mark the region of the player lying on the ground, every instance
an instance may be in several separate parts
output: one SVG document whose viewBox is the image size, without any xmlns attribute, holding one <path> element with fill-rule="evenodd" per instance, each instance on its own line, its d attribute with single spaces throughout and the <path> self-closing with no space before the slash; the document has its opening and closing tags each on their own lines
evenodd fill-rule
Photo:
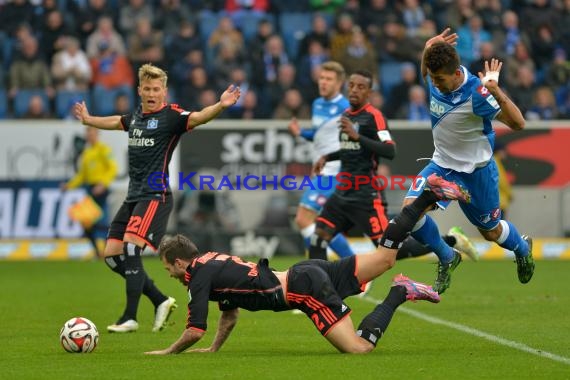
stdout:
<svg viewBox="0 0 570 380">
<path fill-rule="evenodd" d="M 159 255 L 170 276 L 179 280 L 188 287 L 189 302 L 188 323 L 181 337 L 169 347 L 163 350 L 151 351 L 146 354 L 167 354 L 183 352 L 201 339 L 207 329 L 208 301 L 217 301 L 222 312 L 213 342 L 209 348 L 193 350 L 199 352 L 214 352 L 219 350 L 228 337 L 237 322 L 238 308 L 254 311 L 261 310 L 283 311 L 298 308 L 311 319 L 321 334 L 342 353 L 366 353 L 371 351 L 385 332 L 397 307 L 407 300 L 425 300 L 435 303 L 440 301 L 439 295 L 429 286 L 412 280 L 402 275 L 395 276 L 387 298 L 362 320 L 356 331 L 350 316 L 351 310 L 342 300 L 346 297 L 360 293 L 365 284 L 388 270 L 394 265 L 397 251 L 426 207 L 442 199 L 469 202 L 469 195 L 455 184 L 434 175 L 428 179 L 429 187 L 411 204 L 403 208 L 401 213 L 391 220 L 379 247 L 371 254 L 348 257 L 336 262 L 317 260 L 302 261 L 282 273 L 269 268 L 267 259 L 261 259 L 258 264 L 242 261 L 239 257 L 213 252 L 201 254 L 191 240 L 181 235 L 163 240 L 159 247 Z"/>
</svg>

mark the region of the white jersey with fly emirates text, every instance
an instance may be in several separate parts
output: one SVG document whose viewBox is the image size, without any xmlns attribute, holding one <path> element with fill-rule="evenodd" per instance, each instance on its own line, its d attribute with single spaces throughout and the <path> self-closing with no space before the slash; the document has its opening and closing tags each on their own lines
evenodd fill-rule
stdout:
<svg viewBox="0 0 570 380">
<path fill-rule="evenodd" d="M 461 172 L 470 173 L 479 167 L 485 166 L 492 157 L 495 135 L 491 122 L 501 110 L 496 100 L 482 84 L 479 78 L 473 75 L 464 67 L 459 66 L 465 75 L 464 83 L 456 90 L 447 94 L 442 93 L 428 80 L 430 96 L 430 109 L 433 137 L 435 149 L 432 159 L 439 166 Z"/>
<path fill-rule="evenodd" d="M 316 130 L 313 137 L 314 153 L 314 157 L 313 162 L 316 162 L 320 157 L 340 150 L 339 131 L 339 123 L 340 117 L 344 111 L 350 106 L 348 100 L 341 94 L 338 95 L 328 101 L 322 97 L 317 98 L 313 103 L 312 108 L 312 127 Z M 335 176 L 340 170 L 340 160 L 327 162 L 321 173 L 323 175 Z"/>
</svg>

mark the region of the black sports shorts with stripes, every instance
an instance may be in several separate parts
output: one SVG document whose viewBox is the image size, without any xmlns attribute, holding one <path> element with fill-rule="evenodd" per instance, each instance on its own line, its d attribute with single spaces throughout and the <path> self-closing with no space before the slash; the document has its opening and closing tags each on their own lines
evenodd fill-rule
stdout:
<svg viewBox="0 0 570 380">
<path fill-rule="evenodd" d="M 313 322 L 324 337 L 335 324 L 351 313 L 351 309 L 342 301 L 345 297 L 361 293 L 361 286 L 356 277 L 356 265 L 357 255 L 333 262 L 321 260 L 307 260 L 294 265 L 288 270 L 287 285 L 287 301 L 291 307 L 303 311 Z"/>
<path fill-rule="evenodd" d="M 156 250 L 166 231 L 169 216 L 173 207 L 172 195 L 169 195 L 164 198 L 159 200 L 143 200 L 132 202 L 124 202 L 116 214 L 109 228 L 108 239 L 123 240 L 125 235 L 132 234 L 144 240 L 149 247 Z"/>
</svg>

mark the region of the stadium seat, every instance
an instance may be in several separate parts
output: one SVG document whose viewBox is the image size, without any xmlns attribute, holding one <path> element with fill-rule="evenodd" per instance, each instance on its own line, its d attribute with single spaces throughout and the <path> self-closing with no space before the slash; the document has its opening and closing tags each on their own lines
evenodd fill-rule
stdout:
<svg viewBox="0 0 570 380">
<path fill-rule="evenodd" d="M 68 118 L 72 118 L 73 116 L 70 111 L 74 103 L 82 101 L 85 101 L 88 107 L 90 106 L 89 95 L 87 91 L 58 91 L 56 97 L 55 106 L 55 110 L 57 117 L 63 119 Z"/>
<path fill-rule="evenodd" d="M 30 100 L 32 96 L 39 95 L 43 98 L 43 102 L 44 110 L 49 109 L 49 104 L 47 95 L 44 90 L 38 89 L 33 89 L 31 90 L 19 90 L 16 95 L 14 99 L 14 116 L 17 118 L 22 117 L 28 111 Z"/>
<path fill-rule="evenodd" d="M 299 44 L 306 34 L 311 31 L 312 25 L 312 15 L 309 13 L 284 13 L 279 16 L 279 23 L 278 23 L 281 34 L 284 40 L 286 51 L 292 59 L 296 59 L 298 54 Z"/>
<path fill-rule="evenodd" d="M 2 89 L 0 89 L 0 119 L 3 119 L 7 117 L 7 101 L 6 90 Z"/>
<path fill-rule="evenodd" d="M 401 71 L 403 63 L 399 62 L 384 62 L 379 65 L 379 73 L 380 83 L 383 95 L 386 99 L 388 97 L 392 88 L 393 87 L 402 81 Z"/>
<path fill-rule="evenodd" d="M 206 44 L 210 36 L 216 28 L 218 26 L 219 18 L 218 14 L 208 11 L 202 11 L 199 16 L 199 28 L 198 32 L 204 44 Z"/>
</svg>

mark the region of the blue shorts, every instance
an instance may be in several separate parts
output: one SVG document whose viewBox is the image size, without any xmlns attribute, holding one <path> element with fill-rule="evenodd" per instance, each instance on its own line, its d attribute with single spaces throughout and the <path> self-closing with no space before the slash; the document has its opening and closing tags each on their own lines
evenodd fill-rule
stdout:
<svg viewBox="0 0 570 380">
<path fill-rule="evenodd" d="M 338 184 L 336 176 L 316 176 L 311 179 L 312 187 L 305 190 L 300 201 L 300 206 L 312 210 L 318 214 L 327 200 L 335 191 Z"/>
<path fill-rule="evenodd" d="M 488 230 L 495 228 L 501 219 L 501 213 L 499 205 L 498 176 L 498 170 L 495 162 L 493 159 L 485 166 L 477 169 L 472 173 L 457 172 L 450 169 L 443 168 L 432 162 L 425 166 L 409 189 L 406 198 L 414 198 L 419 196 L 425 187 L 426 179 L 429 175 L 435 173 L 448 181 L 452 181 L 464 187 L 471 194 L 471 203 L 458 202 L 464 214 L 472 224 L 481 229 Z M 440 208 L 445 209 L 450 201 L 441 201 L 437 203 Z"/>
</svg>

